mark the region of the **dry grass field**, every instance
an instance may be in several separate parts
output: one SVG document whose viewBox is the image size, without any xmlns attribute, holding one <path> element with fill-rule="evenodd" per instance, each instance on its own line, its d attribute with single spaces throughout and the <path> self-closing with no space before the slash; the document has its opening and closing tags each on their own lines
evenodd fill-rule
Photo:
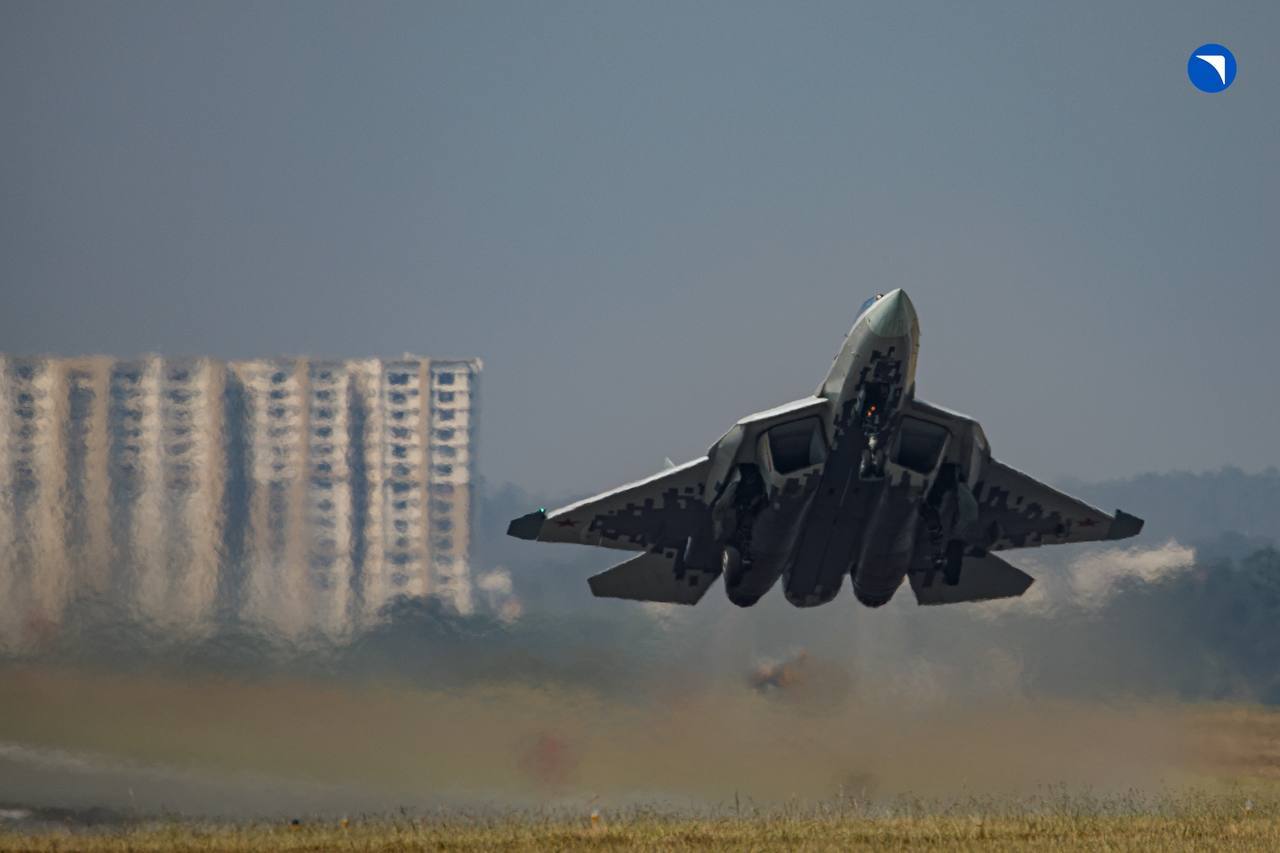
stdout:
<svg viewBox="0 0 1280 853">
<path fill-rule="evenodd" d="M 233 851 L 586 850 L 627 849 L 694 850 L 856 850 L 860 849 L 1003 850 L 1280 850 L 1280 812 L 1230 798 L 1191 799 L 1132 814 L 1068 809 L 1038 813 L 1002 814 L 980 810 L 876 816 L 852 814 L 783 812 L 764 816 L 701 818 L 634 816 L 564 817 L 514 816 L 494 818 L 401 819 L 303 824 L 212 825 L 171 822 L 89 831 L 51 829 L 36 833 L 0 833 L 0 851 L 81 851 L 111 853 L 154 851 Z"/>
<path fill-rule="evenodd" d="M 514 686 L 448 691 L 389 686 L 178 680 L 8 668 L 0 679 L 0 851 L 476 850 L 557 849 L 763 850 L 767 849 L 1280 850 L 1280 713 L 1257 707 L 1160 703 L 1095 705 L 1029 700 L 915 710 L 855 701 L 790 704 L 730 686 L 676 692 L 640 702 Z M 67 812 L 41 810 L 42 802 L 69 805 Z M 102 823 L 86 812 L 103 806 Z"/>
</svg>

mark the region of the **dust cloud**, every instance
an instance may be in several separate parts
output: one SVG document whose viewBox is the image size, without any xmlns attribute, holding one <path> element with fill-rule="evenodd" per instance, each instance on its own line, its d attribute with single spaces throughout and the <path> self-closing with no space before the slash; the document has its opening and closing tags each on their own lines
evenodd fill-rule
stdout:
<svg viewBox="0 0 1280 853">
<path fill-rule="evenodd" d="M 1026 793 L 1058 784 L 1114 791 L 1174 784 L 1195 770 L 1194 730 L 1187 715 L 1169 707 L 1007 699 L 911 704 L 911 688 L 866 695 L 832 696 L 829 682 L 801 682 L 784 693 L 763 694 L 746 683 L 671 683 L 630 699 L 582 687 L 551 689 L 501 682 L 453 689 L 281 679 L 244 681 L 208 676 L 185 678 L 10 667 L 0 682 L 0 800 L 24 804 L 55 798 L 58 805 L 247 816 L 293 811 L 342 812 L 412 808 L 645 803 L 707 807 L 737 799 L 765 805 L 786 800 L 875 799 L 909 794 L 948 797 L 986 793 Z"/>
<path fill-rule="evenodd" d="M 1202 714 L 1166 681 L 1149 677 L 1168 663 L 1150 654 L 1119 664 L 1098 660 L 1098 645 L 1145 630 L 1090 596 L 1052 609 L 917 608 L 907 595 L 878 611 L 856 607 L 851 598 L 817 610 L 798 610 L 771 598 L 749 611 L 734 608 L 714 594 L 696 608 L 662 608 L 603 601 L 565 611 L 462 617 L 430 602 L 401 602 L 376 629 L 346 645 L 291 647 L 274 638 L 228 632 L 197 644 L 167 645 L 127 624 L 103 622 L 39 657 L 0 663 L 0 803 L 244 817 L 283 815 L 558 806 L 704 808 L 852 799 L 875 803 L 906 796 L 1028 795 L 1058 786 L 1101 792 L 1154 791 L 1205 780 L 1216 771 L 1206 755 Z M 1134 571 L 1132 583 L 1147 585 L 1180 573 Z M 1065 566 L 1090 566 L 1075 554 Z M 494 588 L 510 593 L 504 574 Z"/>
</svg>

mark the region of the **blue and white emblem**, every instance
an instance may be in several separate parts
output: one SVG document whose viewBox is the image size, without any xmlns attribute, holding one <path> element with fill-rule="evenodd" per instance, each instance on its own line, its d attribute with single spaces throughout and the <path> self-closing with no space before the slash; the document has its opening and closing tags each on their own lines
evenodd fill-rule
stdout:
<svg viewBox="0 0 1280 853">
<path fill-rule="evenodd" d="M 1223 45 L 1210 43 L 1201 46 L 1193 51 L 1188 61 L 1187 72 L 1191 83 L 1202 92 L 1215 93 L 1223 91 L 1231 85 L 1236 77 L 1237 65 L 1234 55 Z"/>
</svg>

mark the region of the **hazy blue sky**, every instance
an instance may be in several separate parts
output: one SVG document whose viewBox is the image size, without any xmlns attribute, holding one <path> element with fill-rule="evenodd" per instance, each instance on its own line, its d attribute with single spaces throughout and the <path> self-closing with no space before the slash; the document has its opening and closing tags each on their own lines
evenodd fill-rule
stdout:
<svg viewBox="0 0 1280 853">
<path fill-rule="evenodd" d="M 902 285 L 922 315 L 921 396 L 979 416 L 1001 458 L 1039 474 L 1102 478 L 1161 468 L 1262 467 L 1280 462 L 1280 3 L 1079 4 L 625 3 L 0 3 L 0 351 L 256 355 L 280 353 L 478 355 L 484 358 L 481 472 L 541 491 L 594 490 L 701 451 L 740 415 L 812 392 L 866 295 Z M 1209 40 L 1225 43 L 1239 58 L 1239 79 L 1223 95 L 1199 94 L 1185 78 L 1188 53 Z"/>
</svg>

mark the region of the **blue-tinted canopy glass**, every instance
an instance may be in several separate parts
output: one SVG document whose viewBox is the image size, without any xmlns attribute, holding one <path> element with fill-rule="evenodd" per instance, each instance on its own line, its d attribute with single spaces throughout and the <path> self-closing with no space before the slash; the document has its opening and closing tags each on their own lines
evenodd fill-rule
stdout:
<svg viewBox="0 0 1280 853">
<path fill-rule="evenodd" d="M 859 317 L 876 302 L 881 298 L 878 294 L 869 298 L 862 304 L 858 312 Z"/>
</svg>

